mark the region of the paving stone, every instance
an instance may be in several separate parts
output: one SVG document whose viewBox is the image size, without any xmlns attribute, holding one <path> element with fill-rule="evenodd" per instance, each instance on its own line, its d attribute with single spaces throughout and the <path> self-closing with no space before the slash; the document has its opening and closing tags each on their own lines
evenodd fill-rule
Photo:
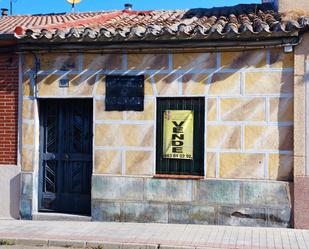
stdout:
<svg viewBox="0 0 309 249">
<path fill-rule="evenodd" d="M 92 179 L 92 199 L 115 200 L 132 200 L 136 201 L 139 200 L 143 200 L 143 178 L 133 177 L 125 177 L 103 176 L 95 175 Z"/>
<path fill-rule="evenodd" d="M 92 219 L 95 221 L 107 221 L 117 222 L 121 221 L 120 212 L 120 203 L 112 202 L 104 202 L 95 200 L 93 201 L 92 202 Z"/>
<path fill-rule="evenodd" d="M 218 224 L 221 225 L 242 226 L 249 226 L 253 227 L 258 226 L 266 226 L 267 224 L 267 216 L 266 209 L 262 208 L 253 208 L 231 207 L 225 207 L 223 206 L 218 208 Z"/>
<path fill-rule="evenodd" d="M 123 203 L 121 208 L 121 212 L 122 220 L 126 222 L 148 222 L 163 223 L 167 223 L 168 221 L 168 205 L 166 204 L 144 203 Z"/>
<path fill-rule="evenodd" d="M 81 243 L 88 248 L 121 249 L 137 248 L 147 249 L 164 248 L 168 249 L 177 248 L 177 249 L 184 248 L 241 248 L 245 249 L 266 248 L 273 249 L 275 245 L 278 248 L 287 248 L 302 249 L 307 241 L 309 241 L 309 232 L 305 230 L 289 229 L 284 228 L 238 227 L 217 226 L 181 224 L 119 223 L 102 222 L 52 221 L 31 221 L 9 220 L 0 220 L 0 240 L 6 247 L 5 242 L 9 241 L 13 238 L 17 239 L 21 242 L 28 243 L 28 240 L 43 240 L 45 243 L 45 238 L 53 238 L 53 241 L 49 244 L 80 247 Z M 224 206 L 231 209 L 225 212 L 229 214 L 233 211 L 245 213 L 246 209 Z M 247 221 L 237 222 L 229 218 L 231 224 L 235 224 L 248 225 L 248 220 L 253 220 L 246 216 Z M 21 249 L 25 247 L 24 243 L 23 245 L 10 246 L 11 249 Z M 281 209 L 268 210 L 268 212 L 273 214 Z M 262 212 L 259 208 L 255 213 Z M 237 215 L 234 212 L 233 217 Z M 74 245 L 75 242 L 79 243 Z"/>
<path fill-rule="evenodd" d="M 203 181 L 199 181 L 197 184 L 197 190 L 196 188 L 197 196 L 196 194 L 197 201 L 200 201 L 205 202 L 211 204 L 239 204 L 240 202 L 240 181 L 218 180 L 205 180 Z"/>
<path fill-rule="evenodd" d="M 193 186 L 192 180 L 177 180 L 157 179 L 146 179 L 146 184 L 145 188 L 146 194 L 146 199 L 150 201 L 155 201 L 176 202 L 191 202 L 192 200 L 192 184 Z"/>
</svg>

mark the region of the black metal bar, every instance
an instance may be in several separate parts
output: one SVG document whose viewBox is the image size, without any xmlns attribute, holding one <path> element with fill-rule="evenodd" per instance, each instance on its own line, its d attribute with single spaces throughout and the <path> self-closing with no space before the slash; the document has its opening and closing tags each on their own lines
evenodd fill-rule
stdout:
<svg viewBox="0 0 309 249">
<path fill-rule="evenodd" d="M 40 100 L 40 115 L 41 119 L 40 123 L 41 127 L 40 134 L 40 173 L 40 180 L 45 188 L 43 187 L 39 194 L 39 211 L 45 210 L 70 213 L 90 214 L 91 189 L 92 157 L 92 135 L 86 136 L 87 133 L 92 134 L 92 99 L 50 99 L 48 100 Z"/>
<path fill-rule="evenodd" d="M 171 98 L 161 97 L 157 99 L 157 128 L 156 151 L 156 174 L 175 175 L 185 175 L 204 176 L 204 137 L 205 107 L 205 99 L 200 97 L 194 97 L 190 98 L 184 97 L 173 97 Z M 171 159 L 167 158 L 163 158 L 163 114 L 165 110 L 193 110 L 194 112 L 193 151 L 193 160 Z"/>
</svg>

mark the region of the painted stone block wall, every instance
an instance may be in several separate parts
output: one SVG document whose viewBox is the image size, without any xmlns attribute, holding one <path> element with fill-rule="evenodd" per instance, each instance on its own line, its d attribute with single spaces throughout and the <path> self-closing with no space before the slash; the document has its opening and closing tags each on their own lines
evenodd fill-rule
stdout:
<svg viewBox="0 0 309 249">
<path fill-rule="evenodd" d="M 281 49 L 266 49 L 241 52 L 196 53 L 136 54 L 55 54 L 24 55 L 23 106 L 23 171 L 32 171 L 35 164 L 37 149 L 35 145 L 37 129 L 37 98 L 53 98 L 86 97 L 93 98 L 94 104 L 94 174 L 133 176 L 152 176 L 155 172 L 155 157 L 156 97 L 205 96 L 206 106 L 205 174 L 207 178 L 239 179 L 265 179 L 289 181 L 292 179 L 293 163 L 293 53 L 287 54 Z M 105 74 L 145 74 L 145 112 L 105 112 Z M 59 87 L 59 79 L 69 79 L 69 88 Z"/>
<path fill-rule="evenodd" d="M 38 164 L 39 140 L 38 103 L 40 98 L 93 98 L 94 129 L 92 208 L 92 217 L 96 220 L 147 221 L 161 222 L 222 224 L 274 226 L 291 226 L 291 202 L 289 192 L 289 184 L 281 181 L 291 181 L 293 168 L 293 53 L 285 54 L 282 49 L 266 49 L 241 52 L 196 53 L 138 54 L 49 54 L 25 55 L 23 59 L 22 152 L 22 186 L 20 210 L 22 218 L 31 218 L 32 211 L 37 209 Z M 156 97 L 205 96 L 206 113 L 205 128 L 205 180 L 198 181 L 182 180 L 159 180 L 151 178 L 155 173 Z M 105 78 L 106 74 L 125 75 L 145 74 L 145 110 L 141 112 L 106 112 L 104 107 L 105 93 Z M 69 88 L 58 87 L 61 79 L 69 80 Z M 125 191 L 126 186 L 137 188 L 137 191 Z M 219 195 L 227 190 L 228 195 Z M 259 181 L 261 180 L 281 180 L 277 181 Z M 259 202 L 264 197 L 266 201 Z"/>
</svg>

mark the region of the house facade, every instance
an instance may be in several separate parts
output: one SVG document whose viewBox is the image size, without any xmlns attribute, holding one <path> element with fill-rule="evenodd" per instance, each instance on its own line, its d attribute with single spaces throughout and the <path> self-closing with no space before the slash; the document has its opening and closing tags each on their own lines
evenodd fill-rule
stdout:
<svg viewBox="0 0 309 249">
<path fill-rule="evenodd" d="M 19 91 L 19 116 L 18 130 L 10 140 L 17 153 L 9 167 L 20 168 L 19 212 L 22 219 L 37 219 L 47 212 L 76 214 L 89 216 L 95 221 L 182 223 L 308 228 L 309 220 L 305 211 L 309 209 L 309 201 L 305 190 L 309 188 L 306 143 L 307 125 L 306 118 L 308 59 L 308 17 L 304 11 L 285 12 L 280 1 L 276 4 L 268 3 L 209 9 L 195 9 L 184 11 L 134 11 L 130 10 L 59 15 L 31 17 L 32 23 L 25 26 L 25 17 L 8 17 L 19 21 L 14 27 L 12 54 L 18 59 L 18 83 L 14 89 Z M 8 155 L 4 147 L 2 155 Z M 276 12 L 277 5 L 282 13 Z"/>
</svg>

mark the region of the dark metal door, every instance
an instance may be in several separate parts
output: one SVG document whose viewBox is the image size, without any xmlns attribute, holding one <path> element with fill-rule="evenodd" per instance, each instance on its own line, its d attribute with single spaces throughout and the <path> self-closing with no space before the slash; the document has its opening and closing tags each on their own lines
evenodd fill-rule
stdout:
<svg viewBox="0 0 309 249">
<path fill-rule="evenodd" d="M 64 100 L 56 99 L 54 100 L 40 100 L 40 186 L 39 207 L 40 211 L 52 211 L 65 213 L 86 214 L 90 214 L 91 208 L 91 186 L 92 164 L 92 100 L 86 99 L 74 99 Z"/>
<path fill-rule="evenodd" d="M 156 173 L 159 174 L 190 175 L 197 176 L 204 176 L 204 137 L 205 115 L 205 99 L 200 97 L 191 97 L 193 98 L 185 97 L 178 97 L 174 98 L 157 98 L 157 126 L 156 149 Z M 163 116 L 165 110 L 192 110 L 194 113 L 193 142 L 193 160 L 170 159 L 163 157 Z"/>
</svg>

